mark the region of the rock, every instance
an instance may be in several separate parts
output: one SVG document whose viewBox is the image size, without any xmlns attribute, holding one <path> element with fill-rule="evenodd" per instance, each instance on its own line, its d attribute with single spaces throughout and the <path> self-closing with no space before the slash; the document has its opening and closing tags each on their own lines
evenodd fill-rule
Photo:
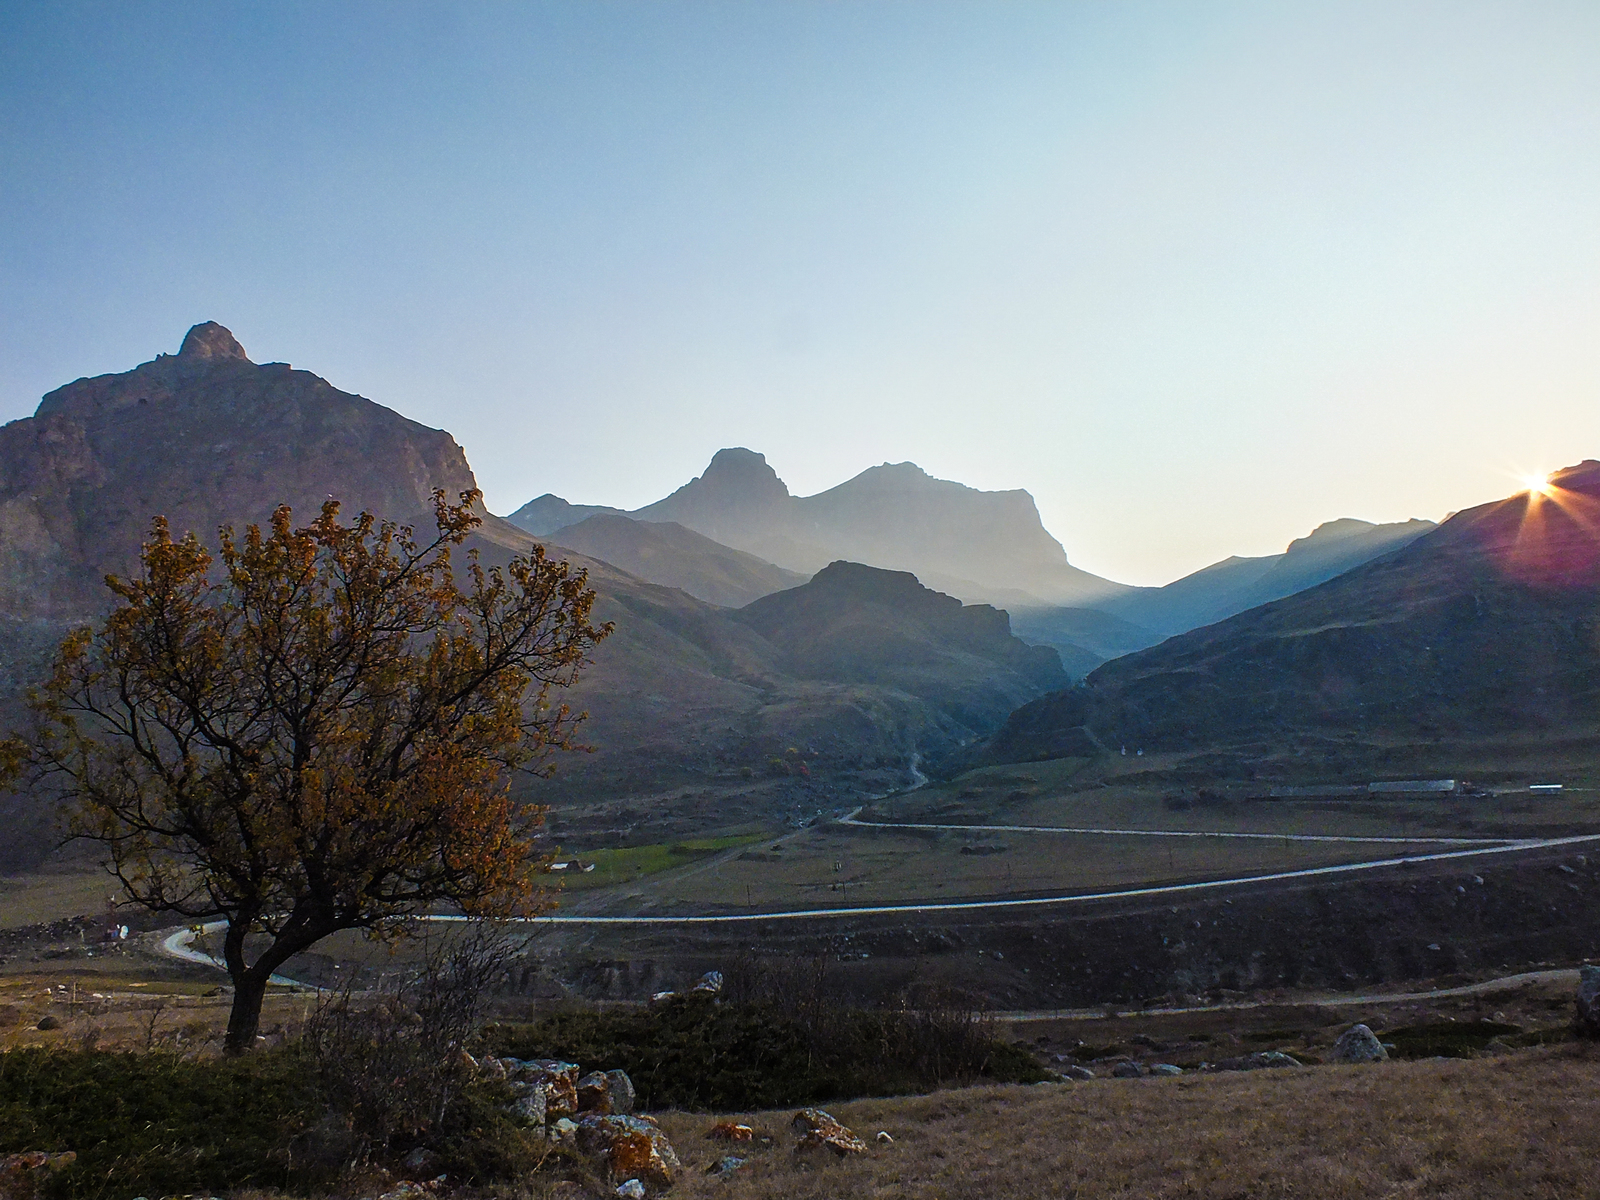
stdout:
<svg viewBox="0 0 1600 1200">
<path fill-rule="evenodd" d="M 894 1144 L 894 1139 L 887 1131 L 881 1130 L 876 1134 L 876 1141 L 881 1144 Z"/>
<path fill-rule="evenodd" d="M 867 1148 L 865 1143 L 850 1130 L 823 1110 L 809 1108 L 800 1111 L 791 1119 L 791 1126 L 799 1136 L 796 1153 L 825 1148 L 840 1157 L 856 1153 L 864 1153 Z"/>
<path fill-rule="evenodd" d="M 637 1096 L 635 1088 L 628 1074 L 619 1068 L 604 1072 L 608 1081 L 612 1112 L 620 1114 L 631 1114 L 635 1108 Z"/>
<path fill-rule="evenodd" d="M 582 1077 L 576 1082 L 577 1108 L 580 1113 L 593 1113 L 608 1114 L 614 1111 L 611 1100 L 609 1082 L 604 1073 L 596 1071 Z"/>
<path fill-rule="evenodd" d="M 1082 1065 L 1072 1064 L 1063 1067 L 1061 1073 L 1068 1078 L 1079 1081 L 1085 1081 L 1095 1079 L 1097 1074 L 1091 1069 Z"/>
<path fill-rule="evenodd" d="M 425 1147 L 417 1147 L 407 1154 L 402 1161 L 402 1165 L 407 1171 L 419 1173 L 426 1172 L 437 1163 L 438 1157 L 436 1153 Z"/>
<path fill-rule="evenodd" d="M 545 1120 L 576 1114 L 579 1110 L 577 1085 L 580 1069 L 578 1065 L 557 1060 L 525 1060 L 508 1059 L 501 1060 L 514 1087 L 518 1084 L 532 1085 L 524 1096 L 541 1089 L 544 1094 Z"/>
<path fill-rule="evenodd" d="M 697 993 L 716 995 L 723 989 L 723 974 L 719 971 L 713 970 L 705 973 L 694 986 L 693 991 Z"/>
<path fill-rule="evenodd" d="M 613 1177 L 639 1179 L 658 1189 L 669 1188 L 682 1167 L 669 1141 L 656 1123 L 648 1117 L 619 1114 L 591 1114 L 580 1116 L 577 1127 L 577 1138 L 580 1148 L 603 1163 Z"/>
<path fill-rule="evenodd" d="M 1211 1065 L 1211 1069 L 1217 1071 L 1233 1071 L 1285 1067 L 1298 1067 L 1302 1065 L 1298 1060 L 1287 1054 L 1277 1051 L 1265 1051 L 1248 1055 L 1220 1060 Z"/>
<path fill-rule="evenodd" d="M 1131 1061 L 1124 1060 L 1116 1063 L 1112 1071 L 1112 1077 L 1117 1078 L 1140 1078 L 1142 1073 L 1138 1065 Z"/>
<path fill-rule="evenodd" d="M 61 1024 L 60 1020 L 56 1017 L 52 1015 L 47 1015 L 40 1019 L 35 1028 L 41 1031 L 48 1031 L 60 1028 Z"/>
<path fill-rule="evenodd" d="M 1150 1074 L 1154 1076 L 1172 1077 L 1181 1075 L 1184 1073 L 1182 1068 L 1174 1064 L 1162 1063 L 1156 1063 L 1150 1067 Z"/>
<path fill-rule="evenodd" d="M 243 347 L 229 330 L 216 322 L 208 321 L 191 327 L 180 346 L 178 357 L 185 360 L 202 359 L 230 359 L 249 362 Z"/>
<path fill-rule="evenodd" d="M 1495 1038 L 1484 1045 L 1482 1052 L 1488 1055 L 1499 1055 L 1514 1052 L 1514 1048 L 1499 1038 Z"/>
<path fill-rule="evenodd" d="M 547 1090 L 542 1086 L 530 1086 L 527 1092 L 518 1097 L 512 1106 L 512 1115 L 525 1126 L 538 1127 L 545 1125 L 548 1116 L 547 1105 Z"/>
<path fill-rule="evenodd" d="M 705 1136 L 709 1139 L 736 1142 L 751 1142 L 754 1137 L 754 1131 L 751 1126 L 730 1121 L 723 1121 L 715 1124 L 707 1131 Z"/>
<path fill-rule="evenodd" d="M 1575 1026 L 1580 1035 L 1588 1037 L 1600 1037 L 1600 966 L 1584 966 L 1579 968 L 1579 978 L 1575 1001 Z"/>
<path fill-rule="evenodd" d="M 493 1080 L 503 1080 L 507 1078 L 508 1071 L 504 1060 L 489 1055 L 479 1060 L 478 1069 L 486 1078 Z"/>
<path fill-rule="evenodd" d="M 616 1187 L 614 1194 L 627 1200 L 643 1200 L 647 1193 L 645 1185 L 638 1178 L 631 1178 Z"/>
<path fill-rule="evenodd" d="M 676 997 L 677 993 L 675 991 L 668 990 L 655 993 L 651 996 L 651 1003 L 662 1003 L 670 1000 Z"/>
<path fill-rule="evenodd" d="M 730 1155 L 725 1155 L 707 1168 L 706 1175 L 723 1175 L 735 1171 L 744 1166 L 747 1160 L 741 1157 Z"/>
<path fill-rule="evenodd" d="M 56 1153 L 44 1151 L 27 1151 L 0 1156 L 0 1198 L 7 1200 L 31 1200 L 41 1194 L 46 1177 L 71 1165 L 76 1161 L 76 1153 L 71 1151 Z"/>
<path fill-rule="evenodd" d="M 1362 1063 L 1386 1060 L 1389 1056 L 1384 1046 L 1366 1024 L 1356 1024 L 1341 1034 L 1335 1042 L 1331 1052 L 1332 1061 L 1343 1063 Z"/>
<path fill-rule="evenodd" d="M 577 1134 L 579 1126 L 569 1118 L 562 1116 L 548 1126 L 549 1135 L 556 1140 L 569 1140 Z"/>
</svg>

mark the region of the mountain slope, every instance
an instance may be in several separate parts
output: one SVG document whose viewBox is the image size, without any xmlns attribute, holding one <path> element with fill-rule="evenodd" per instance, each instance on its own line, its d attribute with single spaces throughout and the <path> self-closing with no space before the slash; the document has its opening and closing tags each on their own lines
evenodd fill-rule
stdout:
<svg viewBox="0 0 1600 1200">
<path fill-rule="evenodd" d="M 959 600 L 923 587 L 913 575 L 840 561 L 823 568 L 806 585 L 765 597 L 742 609 L 736 616 L 781 651 L 780 666 L 794 677 L 838 682 L 867 681 L 895 688 L 931 703 L 971 730 L 995 726 L 1023 699 L 1067 682 L 1054 650 L 1028 646 L 1012 635 L 1007 614 L 987 606 L 963 606 Z"/>
<path fill-rule="evenodd" d="M 1160 588 L 1140 589 L 1095 602 L 1094 606 L 1163 637 L 1206 625 L 1316 585 L 1407 544 L 1436 527 L 1432 522 L 1417 520 L 1382 525 L 1351 519 L 1326 522 L 1306 537 L 1294 540 L 1283 554 L 1249 558 L 1231 557 Z"/>
<path fill-rule="evenodd" d="M 653 583 L 679 588 L 700 600 L 726 607 L 740 607 L 769 594 L 805 583 L 807 576 L 780 568 L 757 557 L 723 545 L 673 522 L 646 522 L 615 515 L 599 515 L 551 532 L 546 541 L 606 562 Z"/>
<path fill-rule="evenodd" d="M 623 516 L 622 510 L 596 505 L 574 505 L 549 492 L 528 502 L 504 519 L 531 535 L 542 536 L 579 523 L 590 517 L 602 515 Z"/>
<path fill-rule="evenodd" d="M 1593 743 L 1600 732 L 1600 463 L 1588 461 L 1552 476 L 1550 496 L 1527 493 L 1465 511 L 1408 545 L 1317 586 L 1112 662 L 1094 671 L 1080 687 L 1037 700 L 1014 714 L 990 748 L 999 757 L 1027 758 L 1090 739 L 1179 752 L 1250 745 L 1320 747 L 1336 757 L 1342 740 L 1460 747 L 1491 738 L 1515 738 L 1531 743 Z"/>
</svg>

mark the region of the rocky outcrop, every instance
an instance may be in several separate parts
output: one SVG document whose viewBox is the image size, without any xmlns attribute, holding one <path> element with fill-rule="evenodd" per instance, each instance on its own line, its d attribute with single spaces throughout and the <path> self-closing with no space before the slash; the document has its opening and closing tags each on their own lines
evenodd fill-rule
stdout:
<svg viewBox="0 0 1600 1200">
<path fill-rule="evenodd" d="M 868 1147 L 858 1136 L 824 1110 L 809 1107 L 795 1114 L 791 1121 L 791 1127 L 798 1136 L 795 1153 L 824 1149 L 838 1157 L 864 1153 Z"/>
<path fill-rule="evenodd" d="M 1337 1037 L 1331 1052 L 1332 1061 L 1344 1063 L 1363 1063 L 1388 1060 L 1388 1052 L 1373 1031 L 1366 1024 L 1356 1024 Z"/>
<path fill-rule="evenodd" d="M 646 1116 L 588 1113 L 578 1119 L 577 1140 L 579 1147 L 597 1161 L 617 1180 L 637 1179 L 659 1191 L 670 1187 L 683 1168 L 667 1138 L 654 1120 Z"/>
</svg>

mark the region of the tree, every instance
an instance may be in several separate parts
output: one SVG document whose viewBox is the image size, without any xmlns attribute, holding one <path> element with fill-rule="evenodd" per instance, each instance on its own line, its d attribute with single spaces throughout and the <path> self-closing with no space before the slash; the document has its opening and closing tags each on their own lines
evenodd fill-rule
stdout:
<svg viewBox="0 0 1600 1200">
<path fill-rule="evenodd" d="M 40 721 L 29 751 L 36 765 L 66 782 L 73 832 L 106 846 L 112 870 L 133 900 L 153 910 L 227 921 L 222 954 L 235 990 L 225 1045 L 231 1054 L 253 1046 L 269 977 L 290 957 L 340 929 L 395 935 L 411 915 L 443 903 L 477 916 L 505 916 L 539 907 L 533 878 L 541 863 L 530 841 L 545 809 L 517 799 L 510 785 L 515 769 L 548 776 L 556 750 L 571 749 L 579 716 L 550 701 L 551 690 L 568 686 L 611 625 L 593 626 L 586 574 L 534 551 L 487 570 L 469 550 L 460 585 L 450 555 L 478 524 L 475 490 L 453 504 L 434 493 L 435 536 L 420 544 L 411 529 L 366 514 L 344 526 L 332 500 L 310 526 L 294 529 L 287 505 L 273 513 L 269 531 L 222 529 L 216 560 L 192 534 L 174 542 L 163 517 L 154 520 L 137 578 L 106 577 L 118 603 L 99 628 L 77 630 L 60 646 L 51 680 L 33 698 Z"/>
</svg>

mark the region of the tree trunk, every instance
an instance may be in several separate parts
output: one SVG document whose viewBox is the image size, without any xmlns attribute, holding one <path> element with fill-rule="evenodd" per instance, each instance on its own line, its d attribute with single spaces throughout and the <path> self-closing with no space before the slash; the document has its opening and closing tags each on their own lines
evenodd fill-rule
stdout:
<svg viewBox="0 0 1600 1200">
<path fill-rule="evenodd" d="M 230 1056 L 242 1055 L 254 1047 L 259 1027 L 261 1010 L 271 973 L 270 969 L 262 970 L 259 965 L 233 977 L 234 994 L 224 1046 L 224 1053 Z"/>
</svg>

